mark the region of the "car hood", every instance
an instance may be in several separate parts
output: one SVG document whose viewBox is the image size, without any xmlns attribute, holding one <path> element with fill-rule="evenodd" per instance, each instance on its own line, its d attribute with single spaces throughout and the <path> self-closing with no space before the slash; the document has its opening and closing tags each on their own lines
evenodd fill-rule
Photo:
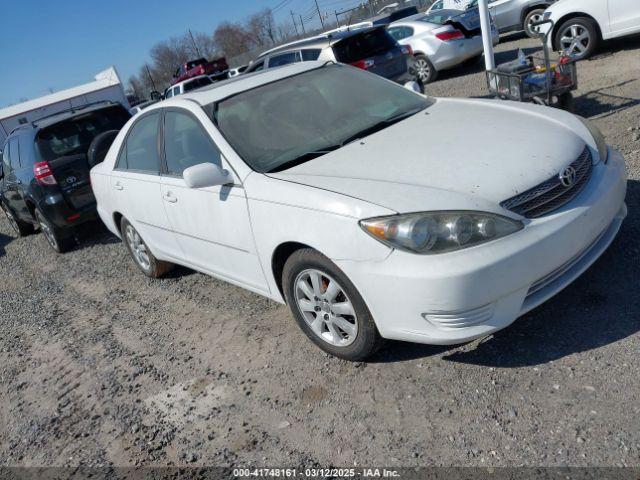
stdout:
<svg viewBox="0 0 640 480">
<path fill-rule="evenodd" d="M 429 209 L 477 208 L 492 211 L 501 211 L 499 203 L 556 175 L 579 156 L 585 148 L 584 131 L 580 131 L 581 123 L 570 114 L 545 108 L 523 106 L 512 102 L 453 99 L 439 99 L 430 108 L 370 136 L 308 162 L 278 173 L 270 173 L 271 177 L 328 190 L 364 200 L 401 213 Z"/>
</svg>

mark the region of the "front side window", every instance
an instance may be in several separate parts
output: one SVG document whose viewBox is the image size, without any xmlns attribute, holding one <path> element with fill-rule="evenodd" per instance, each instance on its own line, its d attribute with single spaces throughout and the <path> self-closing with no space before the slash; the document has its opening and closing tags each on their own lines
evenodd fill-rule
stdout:
<svg viewBox="0 0 640 480">
<path fill-rule="evenodd" d="M 333 64 L 281 79 L 235 95 L 219 102 L 213 106 L 214 120 L 221 132 L 236 151 L 251 168 L 259 172 L 277 171 L 339 148 L 350 141 L 382 129 L 403 118 L 426 108 L 434 102 L 378 76 L 347 66 Z"/>
<path fill-rule="evenodd" d="M 138 120 L 132 127 L 128 135 L 124 148 L 125 152 L 126 166 L 128 170 L 157 173 L 158 171 L 158 153 L 157 144 L 158 126 L 160 114 L 155 112 Z M 118 167 L 123 168 L 118 160 Z"/>
<path fill-rule="evenodd" d="M 299 62 L 301 58 L 300 56 L 300 52 L 296 51 L 294 52 L 288 52 L 273 56 L 269 60 L 269 68 L 272 68 L 289 64 Z"/>
<path fill-rule="evenodd" d="M 207 133 L 197 119 L 188 114 L 170 110 L 165 113 L 164 133 L 166 166 L 169 174 L 181 176 L 185 169 L 195 165 L 208 162 L 221 166 L 220 154 Z"/>
</svg>

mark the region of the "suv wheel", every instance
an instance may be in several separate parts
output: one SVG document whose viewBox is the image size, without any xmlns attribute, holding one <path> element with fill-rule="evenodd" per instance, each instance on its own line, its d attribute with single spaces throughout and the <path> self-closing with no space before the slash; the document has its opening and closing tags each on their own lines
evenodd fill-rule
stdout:
<svg viewBox="0 0 640 480">
<path fill-rule="evenodd" d="M 2 202 L 0 205 L 6 216 L 8 222 L 19 238 L 35 232 L 33 225 L 18 220 L 8 206 L 7 206 Z"/>
<path fill-rule="evenodd" d="M 563 23 L 557 30 L 554 41 L 555 50 L 564 51 L 577 60 L 581 60 L 590 56 L 596 48 L 599 41 L 599 36 L 596 23 L 590 18 L 586 17 L 575 17 Z"/>
<path fill-rule="evenodd" d="M 148 247 L 135 228 L 124 218 L 121 220 L 121 236 L 126 247 L 138 268 L 147 276 L 153 278 L 159 278 L 172 269 L 173 264 L 156 259 Z"/>
<path fill-rule="evenodd" d="M 533 25 L 534 24 L 543 20 L 543 16 L 545 9 L 539 8 L 531 11 L 525 16 L 523 24 L 523 29 L 526 35 L 531 38 L 539 38 L 539 33 Z"/>
<path fill-rule="evenodd" d="M 346 360 L 361 361 L 375 353 L 383 343 L 370 313 L 364 301 L 350 280 L 328 259 L 313 249 L 302 249 L 293 253 L 286 262 L 283 271 L 283 282 L 285 297 L 296 321 L 305 334 L 318 346 L 327 353 Z"/>
<path fill-rule="evenodd" d="M 64 235 L 61 231 L 48 221 L 40 211 L 36 209 L 35 216 L 41 231 L 49 244 L 56 252 L 63 253 L 71 249 L 75 244 L 75 238 L 71 235 Z"/>
</svg>

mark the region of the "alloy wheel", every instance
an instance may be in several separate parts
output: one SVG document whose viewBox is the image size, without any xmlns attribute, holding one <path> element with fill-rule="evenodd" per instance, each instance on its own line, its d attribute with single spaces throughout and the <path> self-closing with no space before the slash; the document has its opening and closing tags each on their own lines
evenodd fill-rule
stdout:
<svg viewBox="0 0 640 480">
<path fill-rule="evenodd" d="M 582 24 L 571 24 L 561 31 L 559 44 L 561 49 L 571 55 L 582 56 L 589 48 L 592 40 L 589 32 Z"/>
<path fill-rule="evenodd" d="M 296 303 L 301 315 L 315 334 L 324 341 L 334 346 L 343 347 L 351 345 L 355 340 L 358 333 L 358 322 L 354 306 L 342 287 L 337 281 L 325 273 L 315 269 L 307 269 L 297 275 L 294 286 Z"/>
<path fill-rule="evenodd" d="M 417 75 L 419 79 L 423 82 L 427 82 L 430 77 L 430 68 L 429 64 L 425 58 L 419 58 L 414 61 L 414 67 Z"/>
<path fill-rule="evenodd" d="M 150 266 L 150 261 L 146 246 L 137 232 L 131 225 L 127 225 L 125 232 L 126 239 L 135 260 L 144 270 L 149 270 Z"/>
<path fill-rule="evenodd" d="M 539 12 L 541 13 L 535 13 L 530 16 L 527 23 L 526 28 L 530 34 L 530 36 L 534 36 L 538 34 L 539 34 L 539 27 L 533 25 L 535 24 L 542 21 L 543 19 L 543 11 Z"/>
<path fill-rule="evenodd" d="M 55 249 L 58 250 L 58 243 L 56 238 L 49 224 L 38 214 L 38 221 L 41 231 L 44 235 L 49 244 Z"/>
<path fill-rule="evenodd" d="M 11 213 L 9 209 L 3 206 L 2 208 L 5 213 L 6 216 L 9 223 L 16 233 L 20 234 L 20 229 L 18 224 L 12 213 Z"/>
</svg>

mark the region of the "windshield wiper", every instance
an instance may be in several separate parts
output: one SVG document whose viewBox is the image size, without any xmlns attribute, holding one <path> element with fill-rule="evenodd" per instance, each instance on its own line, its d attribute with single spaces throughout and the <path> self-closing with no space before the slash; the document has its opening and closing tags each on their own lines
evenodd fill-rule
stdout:
<svg viewBox="0 0 640 480">
<path fill-rule="evenodd" d="M 288 169 L 306 162 L 313 159 L 321 156 L 336 150 L 342 146 L 342 144 L 337 144 L 329 146 L 316 150 L 307 152 L 292 159 L 286 161 L 269 170 L 266 171 L 266 173 L 273 173 Z"/>
<path fill-rule="evenodd" d="M 426 106 L 396 115 L 376 123 L 356 133 L 341 142 L 341 146 L 343 146 L 360 139 L 382 130 L 409 117 L 414 115 L 426 108 Z"/>
</svg>

